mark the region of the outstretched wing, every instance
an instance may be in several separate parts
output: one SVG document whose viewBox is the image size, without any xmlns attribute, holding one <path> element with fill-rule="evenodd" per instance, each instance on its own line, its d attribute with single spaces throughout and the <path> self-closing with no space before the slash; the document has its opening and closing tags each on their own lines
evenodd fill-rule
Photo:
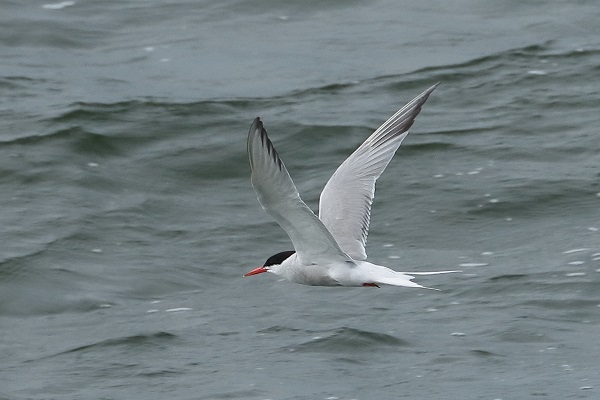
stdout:
<svg viewBox="0 0 600 400">
<path fill-rule="evenodd" d="M 438 83 L 425 91 L 408 103 L 391 117 L 382 125 L 353 153 L 344 161 L 329 180 L 321 193 L 319 205 L 319 217 L 345 253 L 356 260 L 363 260 L 367 257 L 365 247 L 369 228 L 371 207 L 375 191 L 375 183 L 390 161 L 408 132 L 421 108 Z"/>
<path fill-rule="evenodd" d="M 344 254 L 331 234 L 319 219 L 302 200 L 286 168 L 269 139 L 260 119 L 256 118 L 252 124 L 249 132 L 247 149 L 252 170 L 251 181 L 260 203 L 266 212 L 283 228 L 290 238 L 299 258 L 306 264 L 325 259 L 340 259 L 347 260 L 348 256 Z"/>
</svg>

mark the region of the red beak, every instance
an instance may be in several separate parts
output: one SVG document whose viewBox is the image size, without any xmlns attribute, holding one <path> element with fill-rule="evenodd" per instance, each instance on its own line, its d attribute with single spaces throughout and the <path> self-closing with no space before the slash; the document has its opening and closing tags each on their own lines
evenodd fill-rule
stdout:
<svg viewBox="0 0 600 400">
<path fill-rule="evenodd" d="M 250 276 L 266 272 L 269 270 L 263 267 L 258 267 L 245 274 L 244 277 Z"/>
</svg>

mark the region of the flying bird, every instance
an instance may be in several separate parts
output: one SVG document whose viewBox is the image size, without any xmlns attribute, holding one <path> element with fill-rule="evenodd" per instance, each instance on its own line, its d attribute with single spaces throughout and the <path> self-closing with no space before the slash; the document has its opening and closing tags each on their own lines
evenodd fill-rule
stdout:
<svg viewBox="0 0 600 400">
<path fill-rule="evenodd" d="M 269 138 L 260 118 L 253 120 L 248 136 L 247 148 L 251 169 L 251 180 L 261 206 L 284 230 L 291 240 L 294 250 L 281 252 L 272 256 L 261 266 L 245 274 L 247 276 L 270 272 L 296 283 L 319 286 L 365 286 L 378 287 L 383 284 L 410 287 L 427 288 L 413 281 L 415 275 L 428 275 L 448 273 L 459 271 L 400 272 L 366 261 L 367 255 L 365 249 L 370 220 L 371 207 L 375 191 L 375 183 L 388 164 L 406 136 L 421 108 L 439 83 L 424 91 L 392 116 L 372 134 L 338 168 L 326 184 L 320 196 L 318 217 L 302 200 L 285 166 Z"/>
</svg>

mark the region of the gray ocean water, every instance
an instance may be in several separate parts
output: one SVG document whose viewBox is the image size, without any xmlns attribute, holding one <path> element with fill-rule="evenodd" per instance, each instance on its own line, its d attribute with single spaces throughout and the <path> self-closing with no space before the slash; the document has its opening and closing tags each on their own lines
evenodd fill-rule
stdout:
<svg viewBox="0 0 600 400">
<path fill-rule="evenodd" d="M 79 0 L 62 2 L 3 0 L 0 9 L 0 399 L 297 399 L 600 399 L 600 5 L 596 0 L 516 1 L 293 1 Z M 442 290 L 310 287 L 284 282 L 269 274 L 243 279 L 242 274 L 263 263 L 269 255 L 292 248 L 284 232 L 262 211 L 250 184 L 245 140 L 252 119 L 260 116 L 305 201 L 316 211 L 320 190 L 338 165 L 378 126 L 413 97 L 440 81 L 399 151 L 379 181 L 367 251 L 371 261 L 399 270 L 461 269 L 463 273 L 419 278 L 419 282 Z"/>
</svg>

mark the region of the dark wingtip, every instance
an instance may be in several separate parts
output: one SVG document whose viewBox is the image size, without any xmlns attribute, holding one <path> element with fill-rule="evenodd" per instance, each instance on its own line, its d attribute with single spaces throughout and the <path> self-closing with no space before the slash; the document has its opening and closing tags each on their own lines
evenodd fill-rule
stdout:
<svg viewBox="0 0 600 400">
<path fill-rule="evenodd" d="M 438 82 L 431 86 L 423 92 L 423 94 L 425 98 L 428 98 L 431 93 L 441 84 L 441 81 L 438 81 Z"/>
<path fill-rule="evenodd" d="M 263 123 L 260 119 L 260 117 L 256 117 L 253 122 L 250 128 L 248 139 L 248 151 L 250 154 L 250 143 L 254 132 L 259 131 L 259 135 L 262 145 L 266 148 L 267 152 L 272 158 L 277 165 L 280 170 L 284 169 L 283 168 L 283 164 L 276 151 L 271 141 L 268 136 L 266 129 L 264 127 Z"/>
<path fill-rule="evenodd" d="M 261 119 L 260 121 L 260 117 L 256 117 L 253 121 L 250 127 L 249 132 L 249 138 L 252 134 L 252 133 L 258 129 L 263 129 L 263 125 Z"/>
</svg>

